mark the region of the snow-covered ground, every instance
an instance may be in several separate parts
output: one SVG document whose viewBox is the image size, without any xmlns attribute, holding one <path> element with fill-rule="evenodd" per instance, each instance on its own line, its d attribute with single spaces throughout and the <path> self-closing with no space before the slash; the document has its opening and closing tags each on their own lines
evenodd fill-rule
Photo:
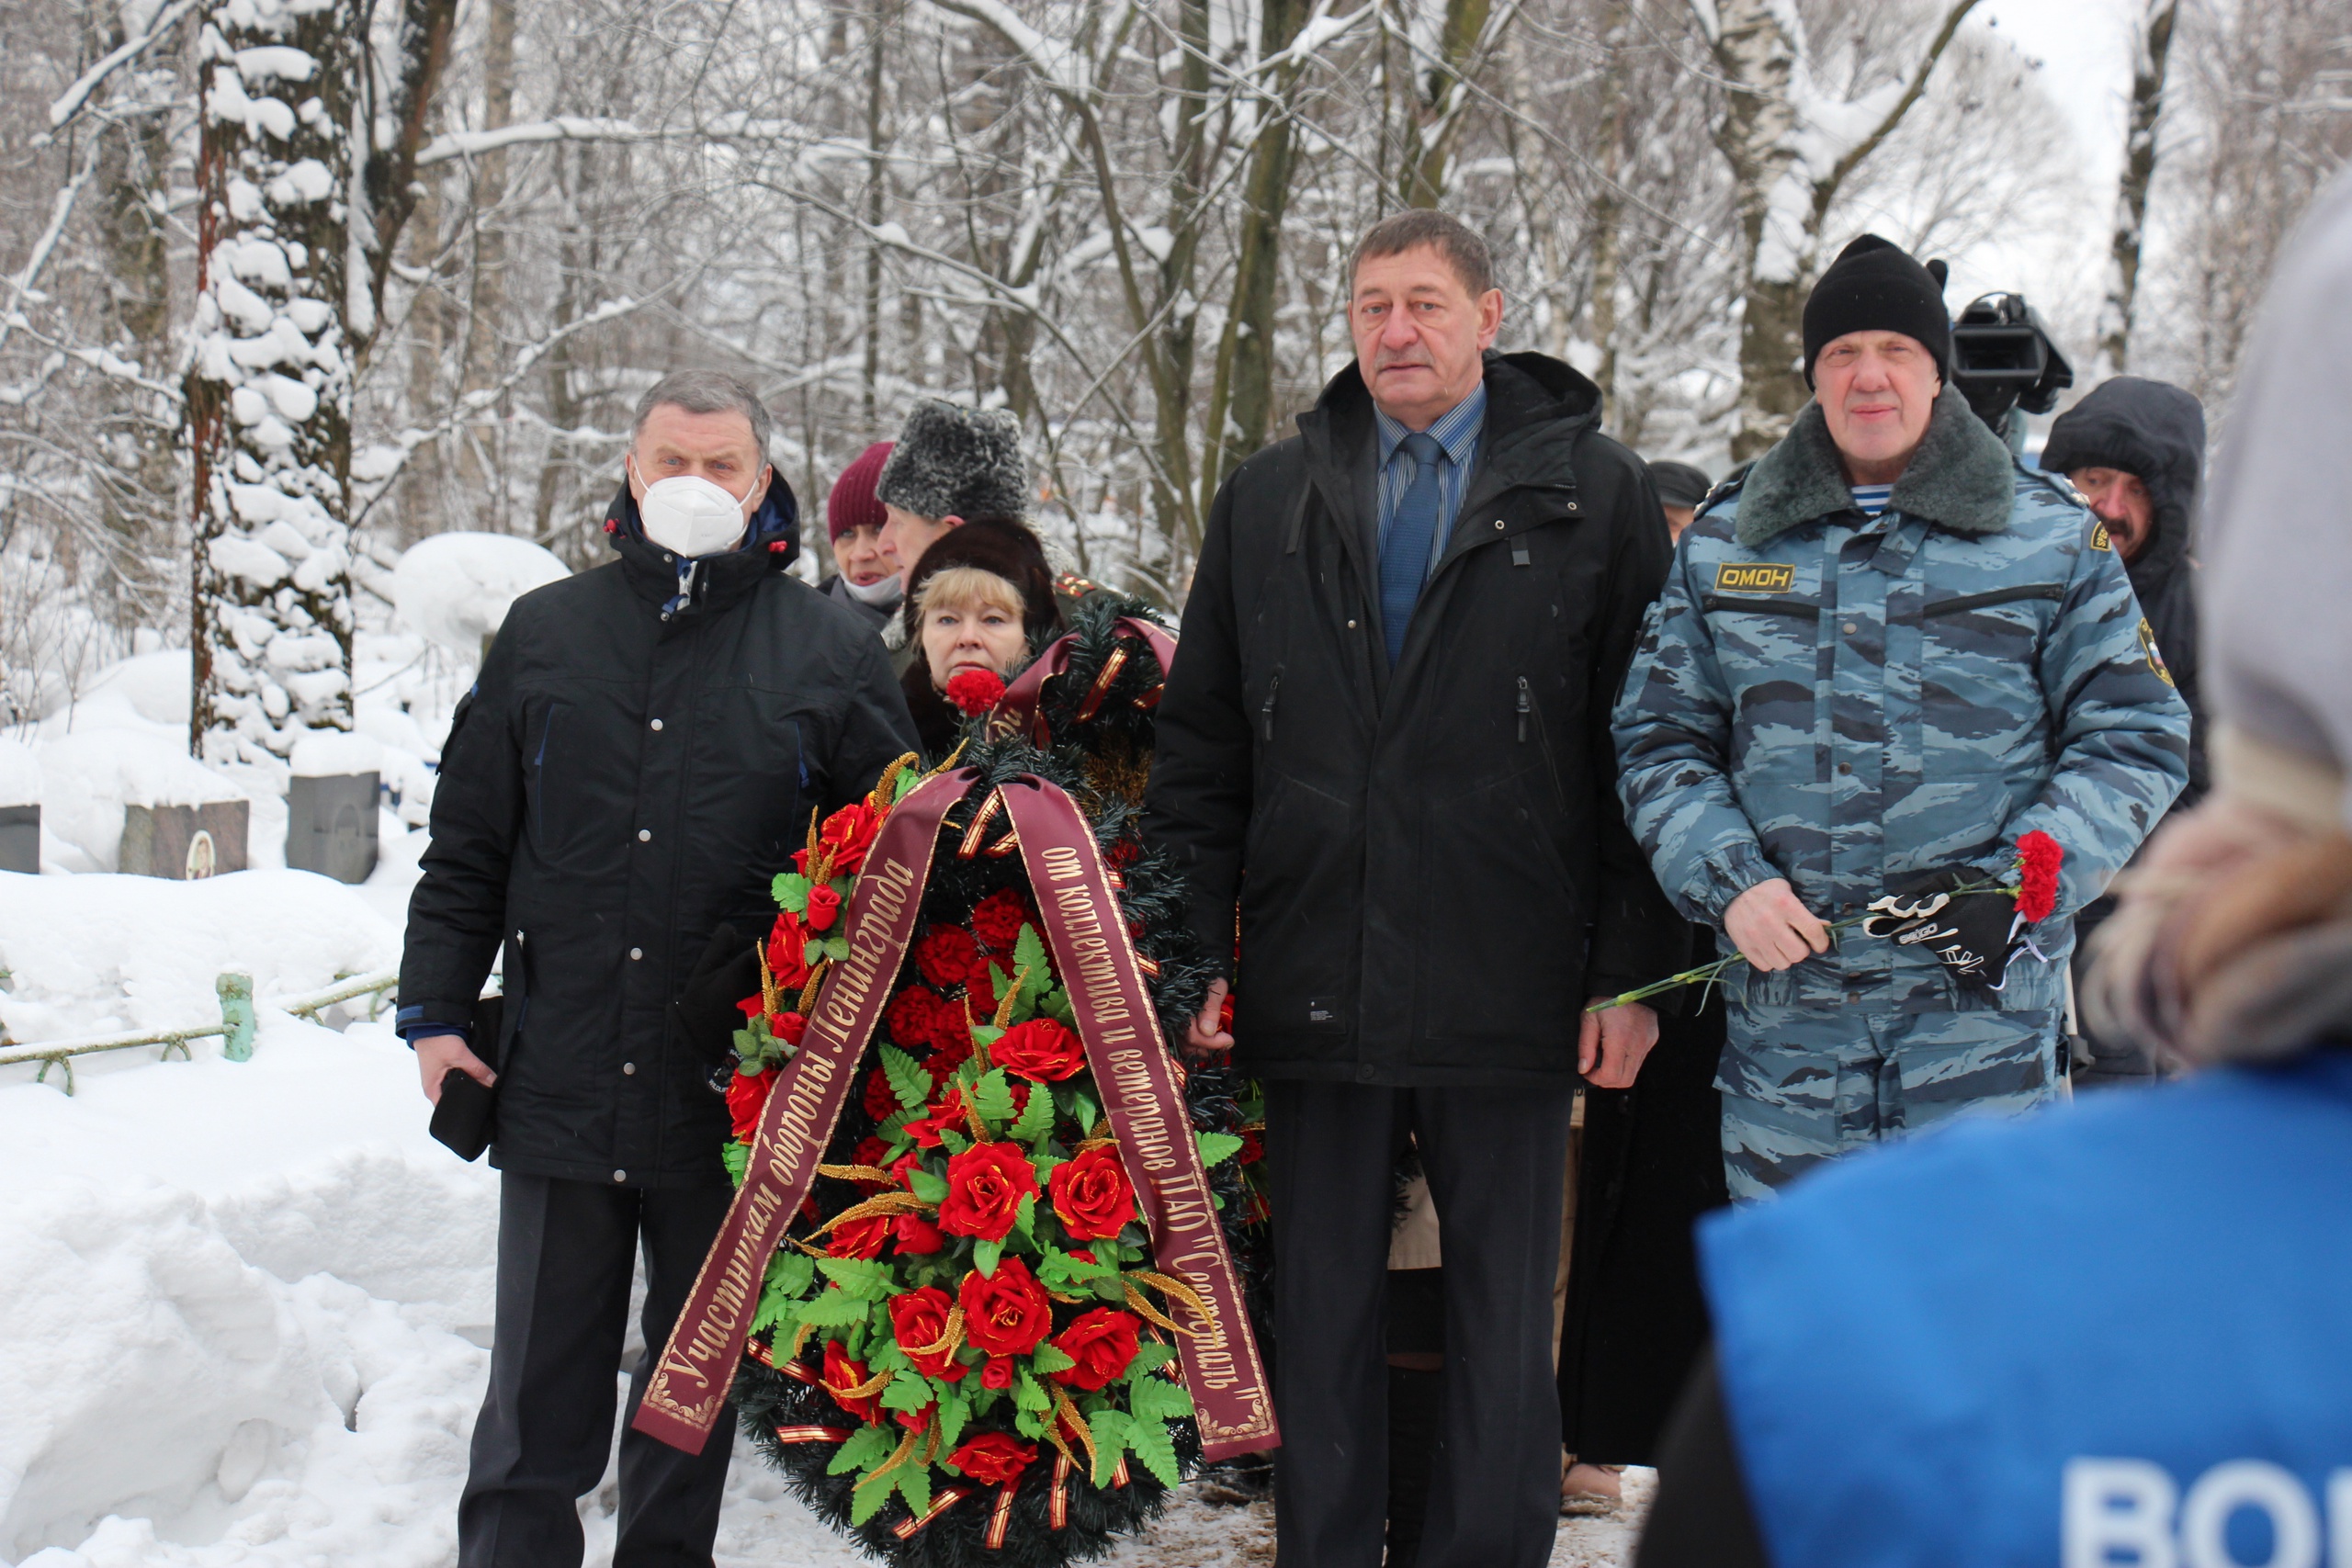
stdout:
<svg viewBox="0 0 2352 1568">
<path fill-rule="evenodd" d="M 266 1564 L 447 1565 L 469 1434 L 486 1373 L 497 1179 L 431 1143 L 411 1055 L 384 1023 L 358 1021 L 339 1032 L 265 1009 L 252 1061 L 223 1061 L 216 1040 L 197 1042 L 191 1061 L 157 1062 L 150 1049 L 82 1059 L 71 1098 L 22 1066 L 0 1071 L 0 1562 L 53 1568 L 259 1568 Z M 0 876 L 0 958 L 14 973 L 0 1010 L 22 1040 L 214 1017 L 213 973 L 232 962 L 254 971 L 263 998 L 324 987 L 335 975 L 390 962 L 398 930 L 362 890 L 278 869 L 183 885 L 107 875 Z M 778 1476 L 741 1450 L 722 1515 L 719 1561 L 750 1568 L 830 1568 L 860 1559 L 787 1495 Z M 1113 1560 L 1129 1567 L 1271 1562 L 1272 1521 L 1265 1507 L 1216 1508 L 1189 1498 Z M 1625 1560 L 1629 1517 L 1564 1522 L 1555 1564 L 1598 1568 Z M 609 1561 L 615 1500 L 611 1478 L 582 1505 L 593 1565 Z"/>
</svg>

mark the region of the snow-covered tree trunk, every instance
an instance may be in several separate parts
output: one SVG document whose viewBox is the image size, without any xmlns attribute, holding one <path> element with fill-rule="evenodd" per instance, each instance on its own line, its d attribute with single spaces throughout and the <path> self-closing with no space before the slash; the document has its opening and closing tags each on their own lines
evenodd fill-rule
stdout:
<svg viewBox="0 0 2352 1568">
<path fill-rule="evenodd" d="M 2180 0 L 2147 0 L 2134 37 L 2133 88 L 2129 107 L 2124 163 L 2120 179 L 2107 286 L 2099 320 L 2095 380 L 2122 373 L 2127 367 L 2137 293 L 2146 207 L 2157 161 L 2157 130 L 2162 112 L 2168 58 Z"/>
<path fill-rule="evenodd" d="M 356 301 L 371 316 L 365 281 L 350 278 L 356 85 L 364 65 L 360 9 L 352 0 L 226 0 L 210 7 L 198 42 L 202 89 L 197 310 L 187 389 L 194 517 L 192 751 L 209 763 L 255 762 L 285 755 L 303 730 L 351 728 L 349 534 L 350 420 L 355 347 L 347 316 Z"/>
</svg>

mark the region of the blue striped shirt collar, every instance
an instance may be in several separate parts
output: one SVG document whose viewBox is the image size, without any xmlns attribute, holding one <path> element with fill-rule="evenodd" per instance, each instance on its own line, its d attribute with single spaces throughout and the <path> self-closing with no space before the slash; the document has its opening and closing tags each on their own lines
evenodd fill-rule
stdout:
<svg viewBox="0 0 2352 1568">
<path fill-rule="evenodd" d="M 1481 434 L 1488 398 L 1483 377 L 1464 400 L 1431 423 L 1427 432 L 1439 442 L 1458 471 L 1466 468 Z M 1385 468 L 1407 434 L 1411 433 L 1407 426 L 1375 406 L 1380 463 Z"/>
</svg>

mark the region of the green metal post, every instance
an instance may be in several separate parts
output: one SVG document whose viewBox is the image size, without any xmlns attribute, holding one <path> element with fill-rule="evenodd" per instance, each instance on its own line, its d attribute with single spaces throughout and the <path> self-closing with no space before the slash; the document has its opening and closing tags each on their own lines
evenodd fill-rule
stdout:
<svg viewBox="0 0 2352 1568">
<path fill-rule="evenodd" d="M 252 977 L 241 972 L 230 971 L 218 976 L 216 983 L 225 1031 L 223 1055 L 228 1060 L 241 1062 L 251 1059 L 255 1030 Z"/>
</svg>

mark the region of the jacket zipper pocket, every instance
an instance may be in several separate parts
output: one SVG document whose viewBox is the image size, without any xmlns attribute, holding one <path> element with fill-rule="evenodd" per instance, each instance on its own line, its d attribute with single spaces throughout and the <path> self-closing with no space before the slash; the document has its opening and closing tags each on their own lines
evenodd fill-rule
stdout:
<svg viewBox="0 0 2352 1568">
<path fill-rule="evenodd" d="M 1529 738 L 1530 718 L 1532 711 L 1532 692 L 1528 679 L 1522 675 L 1517 678 L 1517 738 L 1520 744 L 1525 744 Z"/>
<path fill-rule="evenodd" d="M 1281 678 L 1280 673 L 1275 673 L 1270 679 L 1267 694 L 1261 707 L 1261 728 L 1264 741 L 1271 744 L 1274 738 L 1274 716 Z"/>
<path fill-rule="evenodd" d="M 1959 614 L 2004 604 L 2031 600 L 2063 602 L 2065 592 L 2064 584 L 2048 583 L 2018 586 L 1942 600 L 1923 606 L 1919 613 L 1922 618 Z"/>
</svg>

